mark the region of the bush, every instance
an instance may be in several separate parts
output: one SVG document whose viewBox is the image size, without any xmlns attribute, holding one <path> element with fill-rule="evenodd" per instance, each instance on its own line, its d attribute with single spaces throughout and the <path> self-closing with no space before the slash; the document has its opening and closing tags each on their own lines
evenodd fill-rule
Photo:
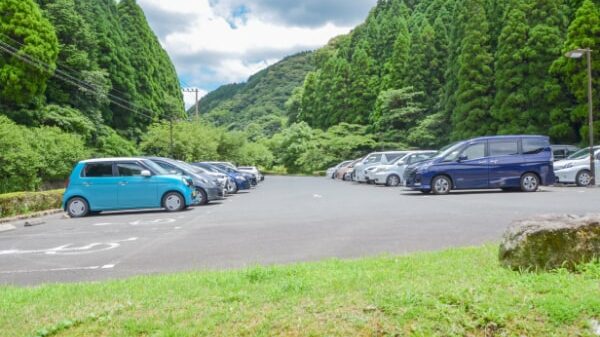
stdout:
<svg viewBox="0 0 600 337">
<path fill-rule="evenodd" d="M 59 190 L 55 190 L 40 192 L 20 192 L 4 194 L 0 194 L 0 218 L 47 210 L 60 208 L 64 191 L 61 189 Z"/>
<path fill-rule="evenodd" d="M 143 137 L 140 147 L 145 154 L 172 158 L 187 161 L 195 161 L 219 158 L 218 149 L 222 131 L 212 126 L 207 125 L 200 122 L 177 122 L 173 124 L 173 153 L 171 156 L 170 131 L 170 127 L 169 123 L 160 123 L 152 125 Z"/>
<path fill-rule="evenodd" d="M 38 160 L 38 177 L 44 182 L 52 182 L 65 180 L 68 176 L 77 162 L 90 157 L 90 152 L 86 147 L 83 139 L 77 135 L 63 132 L 59 129 L 54 127 L 44 127 L 40 128 L 30 129 L 30 134 L 32 147 L 36 151 Z"/>
<path fill-rule="evenodd" d="M 6 117 L 0 115 L 0 193 L 33 190 L 38 189 L 43 182 L 48 182 L 64 180 L 68 175 L 77 161 L 87 158 L 90 154 L 86 148 L 84 140 L 80 136 L 64 132 L 55 127 L 28 128 L 16 124 Z"/>
<path fill-rule="evenodd" d="M 102 127 L 99 133 L 98 139 L 96 141 L 96 150 L 95 157 L 128 157 L 138 155 L 139 153 L 135 143 L 124 138 L 111 128 L 107 127 Z"/>
<path fill-rule="evenodd" d="M 41 181 L 37 174 L 39 164 L 37 154 L 31 146 L 28 129 L 22 126 L 17 125 L 5 116 L 0 116 L 0 193 L 4 193 L 21 190 L 31 190 L 37 188 Z"/>
</svg>

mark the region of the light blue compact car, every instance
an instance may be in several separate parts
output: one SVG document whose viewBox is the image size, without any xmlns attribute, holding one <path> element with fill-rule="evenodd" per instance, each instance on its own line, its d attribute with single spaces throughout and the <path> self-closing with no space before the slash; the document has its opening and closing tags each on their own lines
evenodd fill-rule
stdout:
<svg viewBox="0 0 600 337">
<path fill-rule="evenodd" d="M 72 217 L 81 217 L 102 211 L 148 208 L 163 208 L 170 212 L 180 211 L 196 203 L 197 192 L 193 187 L 190 177 L 171 175 L 159 166 L 149 160 L 140 158 L 105 158 L 82 161 L 75 166 L 67 182 L 67 186 L 63 199 L 62 207 Z"/>
</svg>

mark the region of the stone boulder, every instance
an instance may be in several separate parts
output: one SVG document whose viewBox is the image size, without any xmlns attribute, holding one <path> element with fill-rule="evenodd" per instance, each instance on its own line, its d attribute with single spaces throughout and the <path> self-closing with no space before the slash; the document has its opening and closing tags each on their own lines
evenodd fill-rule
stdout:
<svg viewBox="0 0 600 337">
<path fill-rule="evenodd" d="M 585 216 L 563 215 L 545 215 L 514 221 L 504 234 L 500 247 L 499 256 L 500 261 L 503 265 L 512 269 L 538 270 L 543 269 L 547 270 L 562 267 L 572 269 L 578 264 L 590 261 L 595 258 L 600 258 L 600 214 L 590 214 Z"/>
</svg>

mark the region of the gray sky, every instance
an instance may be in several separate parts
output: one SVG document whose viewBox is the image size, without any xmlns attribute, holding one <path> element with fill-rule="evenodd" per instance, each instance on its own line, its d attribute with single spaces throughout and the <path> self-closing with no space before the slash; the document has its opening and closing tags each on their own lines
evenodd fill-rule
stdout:
<svg viewBox="0 0 600 337">
<path fill-rule="evenodd" d="M 377 0 L 190 0 L 138 0 L 139 5 L 143 8 L 150 24 L 174 62 L 183 85 L 201 88 L 205 93 L 223 84 L 244 81 L 251 75 L 287 55 L 304 50 L 312 50 L 324 45 L 332 37 L 349 32 L 354 27 L 365 19 L 369 11 L 375 4 Z M 193 95 L 185 95 L 188 106 L 193 99 Z"/>
</svg>

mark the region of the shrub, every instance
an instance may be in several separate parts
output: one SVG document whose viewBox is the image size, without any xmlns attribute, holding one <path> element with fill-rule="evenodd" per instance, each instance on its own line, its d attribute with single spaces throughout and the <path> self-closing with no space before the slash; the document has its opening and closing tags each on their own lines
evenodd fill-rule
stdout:
<svg viewBox="0 0 600 337">
<path fill-rule="evenodd" d="M 37 172 L 39 165 L 37 154 L 31 146 L 27 128 L 17 125 L 5 116 L 0 116 L 0 193 L 4 193 L 21 190 L 31 190 L 39 186 L 41 180 L 37 176 Z"/>
<path fill-rule="evenodd" d="M 55 190 L 40 192 L 19 192 L 4 194 L 0 194 L 0 218 L 24 214 L 52 209 L 60 208 L 64 190 L 60 189 L 61 190 Z"/>
<path fill-rule="evenodd" d="M 138 155 L 139 153 L 135 143 L 126 139 L 118 134 L 116 131 L 108 127 L 102 127 L 96 142 L 96 150 L 95 157 L 126 157 Z"/>
</svg>

